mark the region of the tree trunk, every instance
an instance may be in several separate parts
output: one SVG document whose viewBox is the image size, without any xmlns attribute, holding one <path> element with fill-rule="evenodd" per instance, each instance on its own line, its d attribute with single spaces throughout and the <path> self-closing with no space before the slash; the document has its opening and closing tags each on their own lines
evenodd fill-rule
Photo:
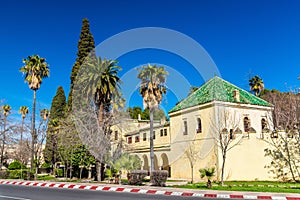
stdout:
<svg viewBox="0 0 300 200">
<path fill-rule="evenodd" d="M 23 143 L 23 138 L 24 124 L 24 119 L 26 118 L 22 117 L 21 131 L 20 136 L 19 150 L 20 154 L 20 160 L 22 164 L 26 165 L 25 161 L 24 160 L 24 156 L 23 156 L 24 154 L 22 153 Z"/>
<path fill-rule="evenodd" d="M 80 174 L 79 179 L 81 180 L 82 179 L 82 175 L 83 167 L 81 165 L 80 170 Z"/>
<path fill-rule="evenodd" d="M 153 134 L 154 136 L 153 131 L 153 110 L 154 112 L 153 108 L 151 108 L 149 109 L 150 115 L 150 173 L 151 175 L 154 170 L 154 149 Z"/>
<path fill-rule="evenodd" d="M 36 90 L 34 90 L 33 100 L 32 115 L 31 133 L 32 138 L 31 149 L 31 158 L 30 171 L 31 173 L 34 167 L 34 159 L 35 147 L 34 149 L 35 145 L 36 136 L 35 125 L 35 117 L 36 101 Z"/>
<path fill-rule="evenodd" d="M 226 154 L 224 154 L 223 157 L 222 163 L 221 178 L 221 185 L 224 186 L 224 174 L 225 164 L 226 158 Z"/>
<path fill-rule="evenodd" d="M 293 169 L 292 165 L 291 161 L 292 163 L 290 153 L 289 151 L 288 140 L 283 141 L 285 142 L 285 145 L 287 153 L 288 159 L 287 160 L 288 164 L 292 177 L 293 181 L 296 182 L 296 180 Z"/>
<path fill-rule="evenodd" d="M 193 168 L 194 168 L 191 164 L 191 177 L 192 177 L 191 182 L 193 185 L 193 179 L 194 175 Z"/>
<path fill-rule="evenodd" d="M 22 146 L 23 142 L 23 137 L 24 123 L 24 118 L 22 118 L 21 132 L 20 139 L 20 143 Z"/>
<path fill-rule="evenodd" d="M 3 137 L 1 149 L 1 163 L 0 170 L 2 170 L 2 168 L 4 161 L 4 150 L 5 146 L 6 134 L 6 129 L 5 131 L 6 127 L 6 116 L 4 116 L 4 120 L 3 131 L 2 135 Z"/>
<path fill-rule="evenodd" d="M 102 125 L 103 125 L 104 111 L 104 106 L 102 102 L 101 104 L 100 102 L 99 107 L 98 119 L 100 127 L 103 128 Z"/>
<path fill-rule="evenodd" d="M 101 181 L 101 165 L 100 161 L 96 161 L 96 181 Z"/>
</svg>

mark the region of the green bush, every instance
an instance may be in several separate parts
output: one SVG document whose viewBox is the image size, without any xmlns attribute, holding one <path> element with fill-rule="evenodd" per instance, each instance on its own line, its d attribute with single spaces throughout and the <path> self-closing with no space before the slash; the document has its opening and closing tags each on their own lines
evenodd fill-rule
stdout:
<svg viewBox="0 0 300 200">
<path fill-rule="evenodd" d="M 55 176 L 59 177 L 63 177 L 63 169 L 55 169 Z"/>
<path fill-rule="evenodd" d="M 22 163 L 18 161 L 13 161 L 15 162 L 10 163 L 8 167 L 9 170 L 24 169 L 26 169 L 26 166 L 22 164 Z"/>
<path fill-rule="evenodd" d="M 51 164 L 46 162 L 44 162 L 41 166 L 41 168 L 50 168 L 51 166 Z"/>
<path fill-rule="evenodd" d="M 31 170 L 24 169 L 26 170 L 19 169 L 15 169 L 17 170 L 7 170 L 9 180 L 10 179 L 24 179 L 26 180 L 30 178 L 27 176 L 34 175 L 32 174 L 34 173 L 30 173 L 30 175 L 29 175 L 29 171 Z"/>
<path fill-rule="evenodd" d="M 154 170 L 151 174 L 151 181 L 152 185 L 157 186 L 164 186 L 166 185 L 166 181 L 168 177 L 168 171 L 166 170 Z"/>
</svg>

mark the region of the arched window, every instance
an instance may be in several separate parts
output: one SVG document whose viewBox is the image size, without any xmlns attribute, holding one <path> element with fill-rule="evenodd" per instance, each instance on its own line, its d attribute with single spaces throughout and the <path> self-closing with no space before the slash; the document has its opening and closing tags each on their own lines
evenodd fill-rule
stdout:
<svg viewBox="0 0 300 200">
<path fill-rule="evenodd" d="M 202 132 L 202 128 L 201 119 L 199 118 L 197 118 L 197 130 L 196 131 L 197 133 L 201 133 Z"/>
<path fill-rule="evenodd" d="M 261 121 L 261 126 L 262 130 L 264 130 L 268 128 L 267 125 L 267 123 L 265 119 L 263 118 Z"/>
<path fill-rule="evenodd" d="M 244 117 L 244 121 L 243 119 L 244 125 L 244 130 L 245 132 L 249 132 L 250 126 L 250 119 L 248 117 Z"/>
</svg>

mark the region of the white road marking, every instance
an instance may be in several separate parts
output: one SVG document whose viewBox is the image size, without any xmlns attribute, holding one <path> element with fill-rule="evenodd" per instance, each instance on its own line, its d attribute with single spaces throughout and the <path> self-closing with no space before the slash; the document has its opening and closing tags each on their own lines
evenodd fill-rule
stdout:
<svg viewBox="0 0 300 200">
<path fill-rule="evenodd" d="M 19 200 L 32 200 L 30 199 L 29 199 L 18 197 L 6 196 L 0 195 L 0 197 L 5 198 Z"/>
</svg>

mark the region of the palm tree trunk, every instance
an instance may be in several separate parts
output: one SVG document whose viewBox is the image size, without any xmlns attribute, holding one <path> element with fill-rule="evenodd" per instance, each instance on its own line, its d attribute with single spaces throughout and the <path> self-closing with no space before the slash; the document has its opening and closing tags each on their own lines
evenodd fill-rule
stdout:
<svg viewBox="0 0 300 200">
<path fill-rule="evenodd" d="M 154 149 L 153 134 L 154 136 L 153 131 L 153 110 L 154 112 L 153 108 L 151 108 L 149 109 L 150 115 L 150 173 L 151 175 L 154 170 Z"/>
<path fill-rule="evenodd" d="M 31 158 L 30 171 L 31 173 L 34 167 L 34 161 L 35 147 L 34 149 L 35 145 L 36 136 L 35 125 L 35 118 L 36 102 L 36 90 L 34 90 L 33 100 L 32 115 L 31 133 L 32 138 L 31 149 Z"/>
<path fill-rule="evenodd" d="M 98 117 L 100 127 L 102 127 L 104 118 L 104 106 L 102 102 L 99 106 L 99 110 Z"/>
<path fill-rule="evenodd" d="M 24 123 L 24 119 L 22 116 L 22 122 L 21 129 L 20 142 L 21 146 L 23 142 L 23 137 Z"/>
<path fill-rule="evenodd" d="M 19 150 L 20 154 L 20 159 L 21 163 L 26 165 L 24 162 L 24 157 L 22 152 L 23 144 L 23 137 L 24 123 L 24 118 L 22 117 L 21 131 L 20 136 Z"/>
<path fill-rule="evenodd" d="M 0 169 L 1 171 L 4 161 L 4 150 L 5 146 L 6 134 L 6 129 L 5 131 L 6 127 L 6 116 L 4 116 L 4 121 L 3 130 L 2 137 L 3 137 L 1 149 L 1 164 Z"/>
</svg>

